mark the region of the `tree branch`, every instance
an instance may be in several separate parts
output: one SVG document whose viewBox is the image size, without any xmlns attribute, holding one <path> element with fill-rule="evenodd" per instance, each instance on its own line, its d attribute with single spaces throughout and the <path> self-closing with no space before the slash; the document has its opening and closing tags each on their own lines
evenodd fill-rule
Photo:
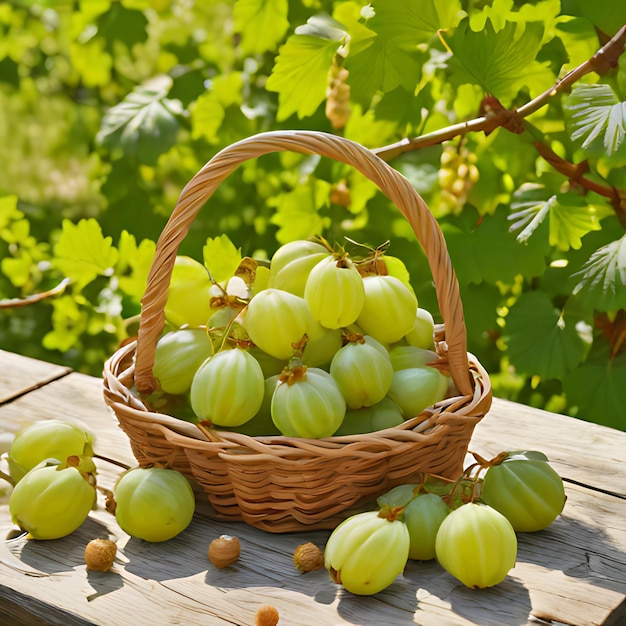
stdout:
<svg viewBox="0 0 626 626">
<path fill-rule="evenodd" d="M 14 299 L 0 300 L 0 309 L 21 307 L 32 304 L 53 296 L 60 295 L 70 283 L 70 278 L 64 278 L 57 286 L 45 292 L 30 295 L 22 299 L 16 298 Z"/>
<path fill-rule="evenodd" d="M 567 89 L 587 74 L 593 72 L 600 74 L 604 73 L 616 64 L 619 57 L 622 53 L 626 42 L 626 24 L 618 32 L 614 37 L 603 46 L 589 59 L 557 81 L 553 87 L 516 109 L 508 110 L 503 107 L 492 109 L 483 116 L 461 123 L 457 124 L 413 138 L 407 138 L 393 144 L 373 149 L 374 153 L 384 160 L 389 161 L 406 152 L 438 144 L 458 136 L 473 132 L 482 131 L 488 134 L 500 126 L 518 129 L 522 119 L 530 115 L 547 104 L 555 96 Z"/>
</svg>

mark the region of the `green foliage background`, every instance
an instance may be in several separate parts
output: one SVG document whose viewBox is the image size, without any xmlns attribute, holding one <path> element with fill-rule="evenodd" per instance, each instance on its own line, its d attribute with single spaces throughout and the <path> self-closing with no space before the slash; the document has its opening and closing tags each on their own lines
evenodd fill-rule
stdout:
<svg viewBox="0 0 626 626">
<path fill-rule="evenodd" d="M 297 127 L 341 134 L 374 150 L 449 127 L 486 114 L 490 93 L 505 108 L 516 109 L 549 89 L 565 74 L 592 57 L 626 22 L 624 3 L 583 0 L 539 0 L 534 2 L 454 0 L 378 0 L 369 5 L 357 0 L 238 0 L 234 2 L 149 0 L 13 1 L 0 5 L 0 296 L 5 304 L 60 286 L 57 294 L 38 303 L 0 308 L 0 347 L 98 375 L 105 359 L 136 329 L 139 304 L 156 241 L 185 183 L 221 148 L 256 132 Z M 469 337 L 469 348 L 490 371 L 497 395 L 626 430 L 626 286 L 626 201 L 626 55 L 621 55 L 526 117 L 521 131 L 472 132 L 399 154 L 389 161 L 422 193 L 444 231 L 461 287 Z M 195 222 L 179 253 L 201 259 L 206 238 L 226 234 L 245 255 L 268 258 L 281 243 L 318 234 L 342 243 L 344 236 L 375 246 L 391 239 L 390 254 L 401 257 L 408 267 L 421 304 L 439 318 L 427 263 L 407 223 L 370 182 L 342 165 L 282 152 L 245 164 L 226 180 Z M 543 144 L 597 185 L 616 190 L 616 202 L 561 174 L 539 155 L 535 142 Z"/>
</svg>

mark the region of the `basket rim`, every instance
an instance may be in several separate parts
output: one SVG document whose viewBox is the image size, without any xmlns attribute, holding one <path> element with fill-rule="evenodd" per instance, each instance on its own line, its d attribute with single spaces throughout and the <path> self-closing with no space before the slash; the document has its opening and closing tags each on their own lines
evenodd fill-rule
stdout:
<svg viewBox="0 0 626 626">
<path fill-rule="evenodd" d="M 129 419 L 157 431 L 171 443 L 181 447 L 209 448 L 216 447 L 224 451 L 255 451 L 257 455 L 271 451 L 275 456 L 294 450 L 344 450 L 352 445 L 369 445 L 376 439 L 398 442 L 420 441 L 443 429 L 449 424 L 460 421 L 476 424 L 490 409 L 492 397 L 491 382 L 487 371 L 473 355 L 468 353 L 468 366 L 474 380 L 473 394 L 450 396 L 433 406 L 426 409 L 419 415 L 408 419 L 396 427 L 360 434 L 333 436 L 319 439 L 291 437 L 282 435 L 252 436 L 241 433 L 216 429 L 199 428 L 197 424 L 151 410 L 147 402 L 133 393 L 133 377 L 137 345 L 136 339 L 121 347 L 105 362 L 103 373 L 104 394 L 106 403 L 120 421 Z"/>
</svg>

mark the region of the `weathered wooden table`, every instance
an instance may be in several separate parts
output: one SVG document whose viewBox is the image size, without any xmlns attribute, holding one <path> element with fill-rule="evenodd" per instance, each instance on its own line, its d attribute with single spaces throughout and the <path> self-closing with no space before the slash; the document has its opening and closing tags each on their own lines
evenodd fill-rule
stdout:
<svg viewBox="0 0 626 626">
<path fill-rule="evenodd" d="M 194 521 L 179 537 L 165 543 L 152 544 L 129 537 L 117 525 L 113 516 L 104 510 L 104 496 L 83 526 L 69 537 L 52 541 L 33 541 L 23 537 L 7 538 L 15 528 L 9 519 L 7 489 L 0 500 L 0 624 L 9 626 L 46 624 L 122 626 L 128 624 L 253 625 L 258 606 L 272 603 L 280 613 L 279 625 L 310 626 L 344 624 L 391 626 L 417 623 L 426 626 L 517 626 L 526 624 L 611 625 L 626 624 L 626 433 L 496 399 L 490 412 L 477 427 L 471 449 L 487 457 L 509 449 L 540 449 L 565 480 L 568 499 L 562 515 L 544 532 L 519 535 L 518 563 L 503 583 L 491 589 L 477 591 L 463 587 L 436 563 L 409 562 L 403 575 L 384 591 L 372 597 L 356 597 L 334 585 L 325 570 L 301 574 L 293 567 L 292 556 L 297 545 L 311 540 L 323 549 L 329 531 L 274 535 L 242 524 L 224 524 L 207 519 L 200 503 Z M 136 465 L 127 440 L 103 402 L 100 380 L 0 350 L 0 433 L 13 432 L 26 423 L 54 417 L 80 419 L 96 433 L 96 452 L 111 461 L 98 460 L 99 484 L 110 489 L 123 467 Z M 119 555 L 110 573 L 87 572 L 83 557 L 85 545 L 96 536 L 116 540 Z M 238 535 L 243 548 L 237 564 L 218 571 L 206 558 L 209 541 L 223 533 Z"/>
</svg>

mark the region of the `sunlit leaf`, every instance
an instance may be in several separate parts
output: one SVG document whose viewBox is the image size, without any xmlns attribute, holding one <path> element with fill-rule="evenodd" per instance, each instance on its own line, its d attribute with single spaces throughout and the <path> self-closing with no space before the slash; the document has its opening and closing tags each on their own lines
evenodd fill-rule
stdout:
<svg viewBox="0 0 626 626">
<path fill-rule="evenodd" d="M 52 316 L 53 328 L 42 338 L 42 345 L 49 350 L 57 350 L 61 352 L 66 352 L 80 344 L 80 337 L 86 330 L 88 319 L 88 315 L 87 311 L 84 307 L 80 307 L 77 301 L 70 295 L 54 298 L 51 302 L 53 309 Z"/>
<path fill-rule="evenodd" d="M 565 100 L 564 107 L 570 114 L 569 125 L 572 141 L 582 140 L 582 147 L 586 149 L 591 147 L 595 140 L 601 140 L 605 150 L 610 155 L 617 151 L 624 139 L 626 132 L 626 102 L 621 102 L 613 91 L 610 85 L 605 84 L 575 85 L 570 95 Z"/>
<path fill-rule="evenodd" d="M 543 25 L 538 22 L 529 22 L 519 35 L 516 24 L 509 22 L 496 33 L 491 22 L 487 22 L 484 29 L 477 33 L 470 29 L 468 21 L 464 20 L 451 35 L 443 33 L 442 38 L 454 55 L 449 62 L 455 80 L 462 84 L 467 82 L 479 85 L 487 92 L 493 94 L 506 106 L 516 97 L 521 89 L 527 87 L 531 96 L 537 95 L 552 86 L 555 77 L 549 68 L 536 60 L 543 35 Z"/>
<path fill-rule="evenodd" d="M 118 251 L 112 246 L 112 237 L 104 237 L 99 223 L 94 218 L 80 220 L 76 225 L 66 218 L 63 222 L 62 232 L 58 241 L 54 247 L 54 265 L 63 275 L 71 280 L 80 289 L 101 275 L 110 275 L 118 259 Z"/>
<path fill-rule="evenodd" d="M 564 251 L 570 248 L 579 249 L 582 245 L 582 237 L 592 231 L 602 229 L 594 206 L 585 201 L 585 199 L 567 194 L 552 195 L 548 200 L 519 200 L 511 204 L 511 212 L 508 219 L 513 222 L 510 228 L 511 232 L 520 231 L 516 239 L 521 242 L 526 242 L 544 220 L 548 217 L 549 225 L 549 241 L 550 245 Z M 543 188 L 539 187 L 540 193 Z"/>
<path fill-rule="evenodd" d="M 576 324 L 582 321 L 578 315 L 570 315 L 567 309 L 560 311 L 554 307 L 548 295 L 542 292 L 536 291 L 523 293 L 510 310 L 506 318 L 504 336 L 508 349 L 508 355 L 512 364 L 521 372 L 531 375 L 537 375 L 545 379 L 560 378 L 581 362 L 588 348 Z"/>
<path fill-rule="evenodd" d="M 315 16 L 305 25 L 296 31 L 280 49 L 274 68 L 266 83 L 266 89 L 279 93 L 279 107 L 277 118 L 280 122 L 295 113 L 300 118 L 311 116 L 325 99 L 328 80 L 328 73 L 337 52 L 346 33 L 341 29 L 341 25 L 330 17 Z"/>
<path fill-rule="evenodd" d="M 621 238 L 606 245 L 596 250 L 578 273 L 572 277 L 578 281 L 573 290 L 573 294 L 580 294 L 598 310 L 603 311 L 615 311 L 626 307 L 626 235 Z"/>
<path fill-rule="evenodd" d="M 233 15 L 236 33 L 241 34 L 241 50 L 247 54 L 260 54 L 273 49 L 282 39 L 289 27 L 289 22 L 287 18 L 288 10 L 288 0 L 237 0 L 233 10 Z"/>
<path fill-rule="evenodd" d="M 241 249 L 236 248 L 234 244 L 225 233 L 217 237 L 208 238 L 203 248 L 203 255 L 204 265 L 208 268 L 213 279 L 217 282 L 221 282 L 228 279 L 232 276 L 239 265 L 242 259 Z"/>
<path fill-rule="evenodd" d="M 2 231 L 11 221 L 23 218 L 23 213 L 17 209 L 18 196 L 14 195 L 7 195 L 9 196 L 0 197 L 0 238 L 2 238 Z"/>
<path fill-rule="evenodd" d="M 146 288 L 148 274 L 154 257 L 156 246 L 155 242 L 144 238 L 137 246 L 136 237 L 124 229 L 121 234 L 118 246 L 119 260 L 115 270 L 119 280 L 120 289 L 126 294 L 138 300 L 143 296 Z"/>
</svg>

